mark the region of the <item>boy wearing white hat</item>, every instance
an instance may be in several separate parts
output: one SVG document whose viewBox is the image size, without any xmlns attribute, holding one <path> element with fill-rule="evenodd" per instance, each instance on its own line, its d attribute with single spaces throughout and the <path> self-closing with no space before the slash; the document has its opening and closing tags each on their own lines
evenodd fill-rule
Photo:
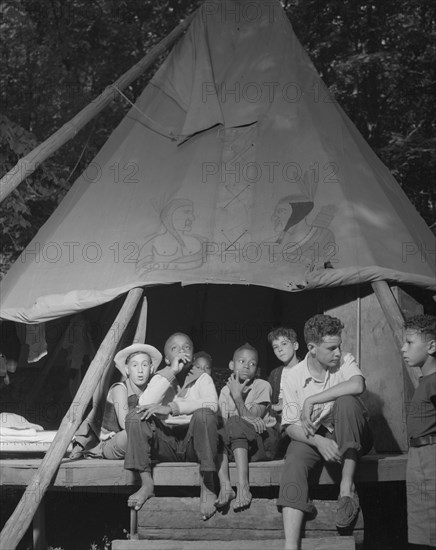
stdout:
<svg viewBox="0 0 436 550">
<path fill-rule="evenodd" d="M 120 459 L 124 458 L 127 445 L 127 434 L 125 428 L 125 422 L 128 412 L 135 409 L 138 403 L 139 397 L 145 389 L 151 376 L 155 373 L 162 360 L 162 355 L 154 346 L 137 343 L 121 350 L 116 354 L 114 360 L 116 368 L 120 371 L 124 379 L 112 385 L 109 389 L 105 406 L 100 437 L 101 442 L 95 447 L 84 454 L 88 457 L 111 459 Z"/>
</svg>

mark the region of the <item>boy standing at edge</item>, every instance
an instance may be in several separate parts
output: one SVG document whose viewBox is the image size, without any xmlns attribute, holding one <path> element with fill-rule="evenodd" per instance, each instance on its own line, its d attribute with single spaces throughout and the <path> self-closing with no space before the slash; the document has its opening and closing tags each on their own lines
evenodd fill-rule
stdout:
<svg viewBox="0 0 436 550">
<path fill-rule="evenodd" d="M 428 315 L 417 315 L 405 320 L 405 342 L 401 350 L 404 360 L 409 367 L 420 367 L 422 377 L 412 399 L 409 413 L 407 417 L 407 428 L 409 440 L 409 449 L 406 478 L 407 502 L 408 541 L 411 549 L 427 549 L 436 547 L 436 388 L 436 317 Z"/>
<path fill-rule="evenodd" d="M 285 462 L 277 504 L 282 507 L 287 550 L 301 550 L 301 528 L 305 513 L 313 514 L 313 506 L 309 503 L 308 490 L 308 474 L 321 461 L 342 463 L 342 473 L 336 518 L 336 527 L 343 528 L 351 526 L 359 511 L 359 504 L 354 483 L 354 475 L 359 457 L 370 450 L 372 443 L 364 410 L 359 400 L 355 397 L 365 390 L 365 380 L 353 356 L 346 353 L 341 363 L 341 332 L 344 326 L 339 319 L 326 315 L 315 315 L 305 323 L 304 336 L 309 351 L 304 360 L 288 371 L 283 378 L 283 402 L 282 423 L 291 439 Z"/>
</svg>

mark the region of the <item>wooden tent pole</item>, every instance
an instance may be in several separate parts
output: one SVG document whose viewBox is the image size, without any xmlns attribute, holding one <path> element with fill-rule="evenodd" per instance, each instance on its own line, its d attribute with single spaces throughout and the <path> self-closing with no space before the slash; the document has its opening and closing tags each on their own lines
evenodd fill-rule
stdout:
<svg viewBox="0 0 436 550">
<path fill-rule="evenodd" d="M 404 316 L 389 286 L 386 281 L 379 281 L 371 283 L 374 292 L 377 298 L 394 336 L 394 339 L 400 350 L 403 345 L 403 336 Z M 419 379 L 418 375 L 415 369 L 411 368 L 406 368 L 406 370 L 414 387 L 417 387 Z"/>
<path fill-rule="evenodd" d="M 115 370 L 115 366 L 113 362 L 113 358 L 114 352 L 108 358 L 108 363 L 103 375 L 93 395 L 92 402 L 92 408 L 86 419 L 89 425 L 93 425 L 94 429 L 100 429 L 102 420 L 103 410 L 104 404 L 109 387 L 109 383 Z M 144 297 L 141 307 L 136 331 L 133 343 L 144 343 L 145 339 L 147 318 L 147 299 Z"/>
<path fill-rule="evenodd" d="M 146 337 L 147 319 L 148 307 L 147 298 L 144 296 L 139 316 L 138 323 L 134 338 L 132 343 L 145 343 Z"/>
<path fill-rule="evenodd" d="M 23 495 L 19 503 L 0 534 L 0 549 L 5 550 L 14 550 L 22 538 L 30 524 L 35 513 L 52 479 L 81 420 L 86 407 L 92 396 L 103 374 L 107 361 L 107 357 L 113 353 L 134 312 L 143 292 L 141 288 L 135 288 L 130 291 L 110 330 L 106 335 L 81 384 L 74 400 L 65 416 L 53 441 L 38 470 Z"/>
<path fill-rule="evenodd" d="M 94 117 L 116 97 L 118 92 L 114 89 L 123 90 L 142 74 L 147 68 L 151 66 L 166 49 L 171 46 L 190 24 L 195 14 L 195 11 L 183 21 L 162 40 L 145 56 L 112 84 L 105 89 L 100 95 L 51 136 L 22 158 L 18 162 L 0 181 L 0 203 L 4 200 L 24 179 L 35 171 L 39 164 L 49 157 L 74 136 Z"/>
</svg>

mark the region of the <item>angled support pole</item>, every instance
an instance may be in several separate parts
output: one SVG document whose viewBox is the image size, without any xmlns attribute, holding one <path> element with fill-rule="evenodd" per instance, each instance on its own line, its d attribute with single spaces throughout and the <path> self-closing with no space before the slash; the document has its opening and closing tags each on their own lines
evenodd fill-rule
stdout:
<svg viewBox="0 0 436 550">
<path fill-rule="evenodd" d="M 133 341 L 133 343 L 145 343 L 146 337 L 147 319 L 148 309 L 148 305 L 147 298 L 144 296 L 139 316 L 138 323 Z"/>
<path fill-rule="evenodd" d="M 378 282 L 371 283 L 371 285 L 385 316 L 388 323 L 393 333 L 394 339 L 400 350 L 403 345 L 403 334 L 404 316 L 389 286 L 386 281 L 376 281 Z M 418 375 L 415 369 L 409 368 L 405 368 L 406 371 L 415 389 L 417 387 L 419 379 Z"/>
<path fill-rule="evenodd" d="M 105 89 L 101 94 L 58 130 L 19 161 L 0 181 L 0 203 L 28 176 L 34 172 L 39 165 L 79 132 L 83 127 L 114 99 L 117 93 L 114 89 L 123 90 L 141 75 L 147 68 L 151 66 L 166 49 L 171 46 L 190 24 L 196 12 L 194 12 L 183 21 L 161 41 L 142 59 L 132 67 L 112 84 Z"/>
<path fill-rule="evenodd" d="M 16 508 L 6 523 L 0 535 L 0 549 L 5 550 L 15 550 L 30 524 L 41 502 L 50 483 L 58 468 L 70 442 L 81 420 L 87 405 L 91 398 L 108 364 L 108 358 L 112 356 L 139 302 L 143 292 L 141 288 L 135 288 L 130 291 L 110 330 L 106 335 L 96 355 L 91 363 L 74 400 L 62 421 L 56 436 L 33 478 L 23 495 Z"/>
</svg>

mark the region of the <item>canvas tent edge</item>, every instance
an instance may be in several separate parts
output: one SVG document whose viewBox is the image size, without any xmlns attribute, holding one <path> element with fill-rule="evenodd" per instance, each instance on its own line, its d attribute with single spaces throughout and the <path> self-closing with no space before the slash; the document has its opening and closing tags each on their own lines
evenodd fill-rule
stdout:
<svg viewBox="0 0 436 550">
<path fill-rule="evenodd" d="M 156 286 L 162 284 L 180 284 L 184 285 L 199 284 L 238 284 L 247 285 L 251 283 L 216 280 L 199 280 L 187 283 L 175 282 L 149 283 L 138 281 L 119 287 L 102 290 L 76 290 L 62 295 L 56 294 L 43 296 L 30 307 L 2 308 L 0 312 L 0 319 L 29 324 L 34 324 L 49 321 L 104 304 L 113 300 L 132 289 L 138 287 Z M 427 277 L 410 273 L 404 273 L 376 266 L 356 267 L 337 269 L 327 269 L 308 273 L 306 277 L 306 284 L 285 283 L 285 287 L 277 290 L 292 292 L 330 287 L 338 287 L 383 281 L 397 284 L 414 285 L 430 291 L 436 291 L 436 280 L 431 277 Z M 256 285 L 270 288 L 276 288 L 276 286 L 266 283 Z"/>
</svg>

